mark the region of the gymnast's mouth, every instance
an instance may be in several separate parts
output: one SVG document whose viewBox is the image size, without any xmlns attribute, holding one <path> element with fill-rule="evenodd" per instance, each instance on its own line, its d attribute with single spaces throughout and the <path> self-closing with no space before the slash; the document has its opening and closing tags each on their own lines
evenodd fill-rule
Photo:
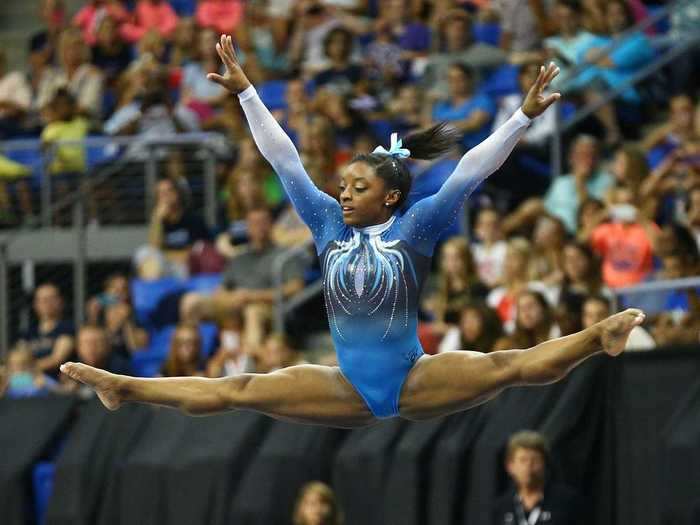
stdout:
<svg viewBox="0 0 700 525">
<path fill-rule="evenodd" d="M 347 206 L 342 206 L 342 211 L 344 215 L 351 214 L 354 210 L 354 208 Z"/>
</svg>

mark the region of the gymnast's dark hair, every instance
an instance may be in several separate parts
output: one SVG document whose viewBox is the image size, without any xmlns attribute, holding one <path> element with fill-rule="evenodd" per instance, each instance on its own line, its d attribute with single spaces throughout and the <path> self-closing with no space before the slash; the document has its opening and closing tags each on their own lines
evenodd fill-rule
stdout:
<svg viewBox="0 0 700 525">
<path fill-rule="evenodd" d="M 454 147 L 461 137 L 460 133 L 443 121 L 424 130 L 415 131 L 403 137 L 399 137 L 402 141 L 402 147 L 410 151 L 410 158 L 425 160 L 434 159 L 444 154 Z M 374 169 L 377 176 L 383 179 L 389 189 L 396 189 L 400 191 L 401 195 L 396 206 L 400 208 L 404 203 L 410 191 L 412 183 L 412 177 L 405 159 L 395 156 L 377 153 L 355 155 L 351 162 L 364 162 Z"/>
</svg>

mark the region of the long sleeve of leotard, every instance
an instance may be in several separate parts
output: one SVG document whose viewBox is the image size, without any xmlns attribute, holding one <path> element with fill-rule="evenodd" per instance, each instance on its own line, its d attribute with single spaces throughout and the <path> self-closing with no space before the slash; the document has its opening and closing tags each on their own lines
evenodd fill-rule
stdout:
<svg viewBox="0 0 700 525">
<path fill-rule="evenodd" d="M 406 226 L 412 231 L 405 233 L 410 235 L 419 250 L 424 253 L 431 253 L 440 233 L 453 222 L 464 201 L 478 185 L 503 164 L 526 131 L 531 120 L 519 108 L 509 119 L 481 143 L 470 150 L 461 158 L 455 169 L 437 193 L 417 202 L 406 212 L 407 216 Z"/>
<path fill-rule="evenodd" d="M 323 243 L 323 238 L 331 234 L 328 230 L 333 229 L 334 225 L 342 223 L 342 213 L 337 201 L 317 188 L 305 170 L 294 144 L 261 100 L 252 85 L 238 95 L 256 144 L 260 151 L 278 175 L 289 198 L 302 219 L 312 231 L 318 245 Z"/>
</svg>

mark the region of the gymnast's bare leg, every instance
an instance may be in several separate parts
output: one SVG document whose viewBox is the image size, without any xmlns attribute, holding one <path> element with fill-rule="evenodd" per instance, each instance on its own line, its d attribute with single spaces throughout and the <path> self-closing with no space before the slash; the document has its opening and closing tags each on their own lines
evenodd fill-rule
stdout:
<svg viewBox="0 0 700 525">
<path fill-rule="evenodd" d="M 400 396 L 400 416 L 412 420 L 424 420 L 465 410 L 491 399 L 506 388 L 516 386 L 549 384 L 564 378 L 573 368 L 589 357 L 603 351 L 614 357 L 623 351 L 631 330 L 642 323 L 645 317 L 642 311 L 637 309 L 629 309 L 612 316 L 581 332 L 548 341 L 528 349 L 500 351 L 484 354 L 476 352 L 457 351 L 421 357 L 408 375 Z"/>
<path fill-rule="evenodd" d="M 115 410 L 124 402 L 138 402 L 168 406 L 192 415 L 203 415 L 238 409 L 256 411 L 285 421 L 350 428 L 370 425 L 376 421 L 361 398 L 336 367 L 301 365 L 266 374 L 247 374 L 225 378 L 135 378 L 113 374 L 78 363 L 66 363 L 60 369 L 67 375 L 93 388 L 108 409 Z M 645 320 L 641 310 L 629 309 L 576 334 L 546 342 L 526 350 L 514 350 L 484 354 L 473 352 L 454 352 L 422 357 L 410 372 L 400 398 L 400 416 L 413 420 L 422 420 L 462 411 L 488 400 L 504 389 L 512 386 L 546 384 L 562 379 L 570 370 L 587 358 L 601 351 L 616 355 L 623 351 L 630 330 Z"/>
</svg>

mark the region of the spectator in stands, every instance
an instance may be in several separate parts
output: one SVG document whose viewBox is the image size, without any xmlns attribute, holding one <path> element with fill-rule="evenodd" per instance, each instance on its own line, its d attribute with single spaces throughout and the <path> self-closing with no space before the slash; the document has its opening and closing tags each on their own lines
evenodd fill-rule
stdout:
<svg viewBox="0 0 700 525">
<path fill-rule="evenodd" d="M 90 46 L 94 46 L 99 41 L 99 27 L 104 19 L 110 19 L 114 21 L 117 27 L 128 20 L 130 15 L 119 0 L 88 0 L 86 4 L 77 12 L 72 21 L 73 25 L 82 31 L 83 40 Z"/>
<path fill-rule="evenodd" d="M 370 78 L 377 81 L 381 86 L 386 87 L 393 85 L 405 76 L 405 67 L 406 63 L 403 59 L 403 55 L 402 48 L 396 43 L 391 31 L 390 25 L 388 21 L 380 20 L 375 23 L 374 39 L 369 44 L 366 49 L 365 58 L 365 64 Z"/>
<path fill-rule="evenodd" d="M 561 331 L 554 318 L 554 314 L 551 307 L 543 295 L 535 291 L 530 290 L 522 292 L 517 298 L 516 305 L 517 311 L 513 333 L 502 338 L 496 342 L 495 350 L 503 350 L 515 348 L 528 348 L 554 338 L 560 337 Z"/>
<path fill-rule="evenodd" d="M 74 347 L 73 336 L 74 330 L 72 323 L 63 319 L 63 300 L 57 286 L 50 283 L 39 285 L 35 290 L 33 306 L 36 317 L 36 322 L 32 323 L 28 331 L 20 335 L 19 340 L 26 343 L 36 360 L 37 369 L 55 377 L 58 372 L 58 367 L 70 358 Z"/>
<path fill-rule="evenodd" d="M 312 0 L 305 2 L 298 2 L 295 7 L 295 12 L 292 20 L 295 20 L 294 29 L 289 41 L 288 52 L 291 63 L 302 68 L 307 78 L 312 76 L 325 66 L 325 60 L 323 54 L 323 43 L 326 36 L 331 30 L 340 25 L 339 21 L 331 14 L 330 10 L 319 1 Z"/>
<path fill-rule="evenodd" d="M 454 237 L 443 244 L 440 254 L 440 266 L 436 293 L 426 304 L 428 310 L 433 316 L 432 332 L 442 335 L 446 332 L 448 324 L 458 324 L 461 309 L 468 303 L 485 299 L 488 289 L 479 279 L 475 263 L 467 239 L 463 237 Z"/>
<path fill-rule="evenodd" d="M 0 397 L 4 396 L 10 398 L 20 398 L 41 396 L 58 390 L 58 384 L 55 380 L 38 369 L 34 356 L 26 344 L 18 344 L 9 354 L 7 362 L 7 368 L 5 372 L 0 374 Z"/>
<path fill-rule="evenodd" d="M 248 225 L 248 246 L 246 250 L 232 258 L 229 262 L 223 276 L 223 287 L 210 296 L 194 293 L 185 294 L 181 302 L 181 318 L 187 321 L 196 322 L 203 318 L 217 320 L 235 310 L 241 312 L 244 320 L 244 343 L 251 352 L 260 347 L 263 341 L 271 314 L 271 306 L 281 292 L 282 297 L 288 297 L 297 293 L 303 288 L 302 269 L 296 258 L 285 265 L 281 290 L 276 287 L 274 268 L 275 261 L 285 250 L 275 245 L 272 239 L 272 215 L 266 207 L 250 210 L 246 218 Z"/>
<path fill-rule="evenodd" d="M 553 303 L 552 290 L 541 282 L 529 281 L 529 269 L 531 261 L 532 245 L 527 239 L 520 237 L 509 239 L 506 253 L 502 285 L 495 288 L 487 295 L 487 305 L 496 310 L 502 322 L 507 333 L 511 333 L 514 328 L 517 310 L 516 301 L 520 294 L 528 289 L 545 294 L 549 302 Z"/>
<path fill-rule="evenodd" d="M 118 355 L 129 358 L 133 352 L 145 348 L 148 343 L 148 333 L 136 323 L 131 302 L 128 279 L 124 274 L 116 273 L 109 276 L 105 283 L 104 292 L 92 298 L 86 305 L 87 323 L 104 328 L 111 348 Z"/>
<path fill-rule="evenodd" d="M 485 207 L 478 212 L 474 231 L 476 242 L 472 243 L 471 247 L 480 280 L 490 288 L 502 283 L 504 265 L 507 248 L 507 243 L 503 238 L 501 226 L 501 217 L 498 211 L 492 207 Z"/>
<path fill-rule="evenodd" d="M 196 130 L 198 126 L 197 116 L 188 109 L 180 105 L 174 108 L 169 98 L 165 73 L 152 56 L 147 55 L 132 64 L 124 74 L 126 87 L 123 92 L 119 108 L 105 123 L 103 127 L 104 132 L 110 135 L 137 135 L 143 139 L 151 137 L 161 139 L 175 134 L 182 130 Z M 144 160 L 147 156 L 146 151 L 138 143 L 129 147 L 126 156 L 134 160 Z"/>
<path fill-rule="evenodd" d="M 692 233 L 698 247 L 700 247 L 700 185 L 694 185 L 689 189 L 686 202 L 684 208 L 684 215 L 683 219 L 687 227 Z"/>
<path fill-rule="evenodd" d="M 191 61 L 183 66 L 182 71 L 183 76 L 181 87 L 180 103 L 184 105 L 197 114 L 200 122 L 212 117 L 216 108 L 221 104 L 226 96 L 226 91 L 220 86 L 210 81 L 205 77 L 209 73 L 219 71 L 220 61 L 216 49 L 217 35 L 210 29 L 204 29 L 199 34 L 197 60 Z"/>
<path fill-rule="evenodd" d="M 664 123 L 657 127 L 642 140 L 642 147 L 646 150 L 652 168 L 656 168 L 666 156 L 676 149 L 698 138 L 693 121 L 693 99 L 684 93 L 670 97 L 668 119 Z"/>
<path fill-rule="evenodd" d="M 172 68 L 178 68 L 183 66 L 194 59 L 198 48 L 197 43 L 197 28 L 194 18 L 190 17 L 180 17 L 172 39 L 172 44 L 169 56 L 169 66 Z"/>
<path fill-rule="evenodd" d="M 240 311 L 234 310 L 222 318 L 218 324 L 219 338 L 218 348 L 211 358 L 207 363 L 206 372 L 207 377 L 226 377 L 255 371 L 255 361 L 243 344 L 243 320 Z"/>
<path fill-rule="evenodd" d="M 39 92 L 46 88 L 51 94 L 46 97 L 51 99 L 54 92 L 61 87 L 66 87 L 75 98 L 78 113 L 92 119 L 99 119 L 102 112 L 103 76 L 90 62 L 90 49 L 83 40 L 80 32 L 76 29 L 68 29 L 61 34 L 58 45 L 58 52 L 59 62 L 61 66 L 60 73 L 57 77 L 52 79 L 54 84 L 47 87 L 39 86 Z"/>
<path fill-rule="evenodd" d="M 284 334 L 278 333 L 274 333 L 267 336 L 262 346 L 255 354 L 256 360 L 256 372 L 263 373 L 268 373 L 283 368 L 306 363 L 301 353 L 292 347 L 288 339 Z"/>
<path fill-rule="evenodd" d="M 542 202 L 537 199 L 527 201 L 513 214 L 518 218 L 514 221 L 519 224 L 524 224 L 530 222 L 544 211 L 562 220 L 568 232 L 572 233 L 576 231 L 578 210 L 580 204 L 589 198 L 601 199 L 613 182 L 612 177 L 600 168 L 598 143 L 593 137 L 586 135 L 580 135 L 572 145 L 569 160 L 572 172 L 557 178 L 553 181 Z"/>
<path fill-rule="evenodd" d="M 554 61 L 560 69 L 560 75 L 551 83 L 556 89 L 563 89 L 570 79 L 569 74 L 576 64 L 582 49 L 587 48 L 594 35 L 582 27 L 582 19 L 584 7 L 576 0 L 557 0 L 552 9 L 551 15 L 556 24 L 556 34 L 545 39 L 544 47 L 548 57 Z"/>
<path fill-rule="evenodd" d="M 105 77 L 106 86 L 113 87 L 121 73 L 126 70 L 132 59 L 132 53 L 129 47 L 119 33 L 119 27 L 117 19 L 111 16 L 104 16 L 99 22 L 97 26 L 96 39 L 92 46 L 92 64 L 101 70 Z"/>
<path fill-rule="evenodd" d="M 32 121 L 27 126 L 34 128 L 40 128 L 38 116 L 39 112 L 50 100 L 53 95 L 53 88 L 57 83 L 60 72 L 53 64 L 53 59 L 54 49 L 51 42 L 46 35 L 40 34 L 31 38 L 29 45 L 28 68 L 28 78 L 31 88 L 32 97 L 31 110 Z"/>
<path fill-rule="evenodd" d="M 140 278 L 153 279 L 169 275 L 183 276 L 187 274 L 187 261 L 191 246 L 199 240 L 210 240 L 210 233 L 202 218 L 189 208 L 190 193 L 186 181 L 182 179 L 163 178 L 156 185 L 156 201 L 149 225 L 149 245 L 139 249 L 135 256 L 135 261 Z"/>
<path fill-rule="evenodd" d="M 563 252 L 563 269 L 561 283 L 558 294 L 558 306 L 559 322 L 563 332 L 567 334 L 579 331 L 581 312 L 585 298 L 592 295 L 596 296 L 609 293 L 603 285 L 601 273 L 600 261 L 587 244 L 575 241 L 568 241 L 564 247 Z"/>
<path fill-rule="evenodd" d="M 45 111 L 48 122 L 41 134 L 42 146 L 47 147 L 56 142 L 65 141 L 80 141 L 87 136 L 89 128 L 89 121 L 78 114 L 74 98 L 67 89 L 62 88 L 56 91 L 52 100 Z M 52 151 L 50 156 L 52 160 L 48 168 L 50 174 L 84 173 L 86 167 L 85 152 L 83 146 L 78 145 L 58 145 Z"/>
<path fill-rule="evenodd" d="M 352 62 L 351 57 L 353 49 L 353 34 L 348 30 L 342 27 L 336 27 L 327 33 L 323 42 L 323 51 L 327 61 L 327 65 L 315 75 L 313 80 L 316 88 L 325 88 L 342 95 L 347 95 L 352 93 L 354 85 L 358 83 L 363 76 L 363 68 Z"/>
<path fill-rule="evenodd" d="M 532 240 L 533 251 L 529 271 L 530 279 L 550 284 L 558 281 L 561 277 L 562 261 L 562 252 L 566 237 L 565 227 L 560 219 L 543 214 L 535 223 Z"/>
<path fill-rule="evenodd" d="M 447 79 L 449 66 L 456 61 L 462 63 L 469 64 L 474 70 L 476 83 L 485 78 L 492 69 L 505 62 L 506 57 L 502 50 L 487 44 L 473 42 L 472 35 L 471 20 L 469 15 L 461 9 L 454 9 L 447 12 L 440 21 L 437 42 L 437 52 L 429 54 L 425 72 L 421 80 L 421 84 L 428 92 L 431 97 L 444 98 L 449 94 Z"/>
<path fill-rule="evenodd" d="M 167 358 L 161 369 L 161 376 L 166 377 L 195 376 L 204 376 L 204 360 L 202 354 L 202 343 L 200 333 L 195 325 L 181 324 L 176 327 L 171 338 L 170 346 Z"/>
<path fill-rule="evenodd" d="M 169 3 L 165 0 L 138 0 L 131 20 L 125 23 L 121 27 L 121 34 L 127 41 L 133 43 L 137 42 L 147 33 L 151 30 L 157 31 L 159 35 L 167 39 L 171 37 L 177 25 L 178 17 L 175 11 Z"/>
<path fill-rule="evenodd" d="M 342 161 L 349 160 L 349 150 L 356 139 L 367 131 L 367 124 L 362 114 L 350 107 L 350 98 L 333 91 L 323 91 L 318 93 L 316 100 L 316 107 L 319 115 L 323 118 L 327 119 L 332 125 L 334 129 L 334 138 L 337 146 L 342 153 Z"/>
<path fill-rule="evenodd" d="M 293 519 L 293 525 L 340 525 L 342 522 L 342 514 L 338 505 L 334 492 L 329 486 L 322 482 L 318 481 L 312 481 L 304 485 L 300 491 L 294 506 Z"/>
<path fill-rule="evenodd" d="M 434 105 L 432 111 L 432 117 L 434 121 L 446 121 L 450 123 L 463 133 L 462 145 L 467 149 L 474 147 L 488 137 L 496 110 L 494 103 L 487 96 L 475 93 L 474 73 L 471 67 L 463 63 L 455 62 L 448 69 L 447 78 L 449 90 L 449 98 Z"/>
<path fill-rule="evenodd" d="M 539 50 L 542 38 L 548 31 L 548 24 L 544 2 L 540 0 L 533 0 L 526 2 L 518 0 L 494 0 L 491 4 L 498 13 L 500 18 L 501 33 L 500 46 L 505 52 L 511 54 L 510 61 L 518 63 L 529 60 L 528 52 Z"/>
<path fill-rule="evenodd" d="M 627 36 L 626 31 L 633 25 L 634 21 L 631 10 L 624 0 L 612 0 L 607 2 L 605 10 L 608 34 L 591 38 L 579 52 L 578 63 L 589 65 L 575 78 L 572 87 L 584 91 L 588 102 L 596 102 L 601 98 L 601 89 L 614 89 L 628 81 L 638 71 L 653 59 L 654 51 L 647 37 L 640 31 Z M 616 144 L 622 137 L 614 106 L 607 103 L 595 113 L 606 131 L 606 144 Z M 620 93 L 621 100 L 630 104 L 638 104 L 641 100 L 639 94 L 633 86 Z M 609 53 L 607 48 L 624 35 L 624 43 Z"/>
<path fill-rule="evenodd" d="M 493 350 L 496 342 L 502 337 L 503 333 L 501 322 L 495 311 L 482 303 L 475 303 L 466 306 L 461 310 L 458 326 L 451 326 L 446 332 L 438 348 L 438 353 L 449 351 L 467 350 L 487 353 Z"/>
<path fill-rule="evenodd" d="M 305 122 L 301 131 L 301 146 L 300 155 L 305 168 L 316 185 L 323 191 L 334 197 L 339 197 L 339 181 L 338 170 L 346 162 L 350 160 L 348 151 L 341 151 L 337 143 L 335 135 L 335 128 L 332 122 L 326 117 L 314 115 L 309 122 Z"/>
<path fill-rule="evenodd" d="M 279 26 L 274 18 L 269 15 L 270 6 L 266 6 L 262 3 L 248 2 L 246 5 L 245 24 L 240 24 L 237 33 L 237 43 L 245 56 L 246 68 L 249 63 L 254 64 L 254 69 L 259 69 L 264 78 L 278 78 L 285 75 L 288 70 L 289 63 L 286 51 L 287 40 L 286 36 L 287 28 Z"/>
<path fill-rule="evenodd" d="M 553 481 L 548 477 L 547 466 L 549 452 L 547 443 L 543 435 L 532 431 L 521 431 L 512 435 L 507 444 L 505 455 L 505 468 L 512 481 L 514 486 L 493 503 L 491 525 L 502 525 L 508 523 L 544 523 L 576 525 L 586 523 L 586 511 L 581 496 L 571 488 Z"/>
<path fill-rule="evenodd" d="M 408 0 L 386 0 L 379 3 L 379 23 L 387 23 L 396 43 L 403 49 L 403 60 L 409 60 L 425 57 L 430 49 L 431 37 L 429 28 L 419 20 L 413 17 Z"/>
<path fill-rule="evenodd" d="M 581 324 L 584 329 L 588 328 L 606 318 L 612 313 L 610 301 L 607 297 L 599 295 L 592 295 L 587 297 L 583 303 L 581 314 Z M 651 335 L 641 326 L 635 326 L 631 331 L 624 350 L 650 350 L 655 348 L 656 344 Z"/>
<path fill-rule="evenodd" d="M 658 232 L 658 227 L 640 213 L 636 201 L 635 189 L 624 186 L 617 186 L 612 193 L 608 215 L 610 220 L 596 227 L 591 233 L 590 241 L 593 248 L 603 259 L 603 281 L 611 288 L 636 284 L 648 277 L 652 269 L 654 246 Z"/>
<path fill-rule="evenodd" d="M 245 3 L 241 0 L 200 0 L 197 5 L 195 16 L 196 22 L 200 27 L 214 30 L 217 34 L 233 34 L 243 20 L 245 9 Z"/>
<path fill-rule="evenodd" d="M 700 338 L 700 318 L 696 307 L 692 312 L 688 313 L 681 311 L 677 311 L 665 312 L 658 316 L 652 329 L 653 336 L 659 347 L 685 345 L 692 345 L 696 347 Z"/>
<path fill-rule="evenodd" d="M 31 99 L 31 89 L 24 75 L 18 71 L 8 71 L 6 55 L 4 51 L 0 50 L 0 140 L 5 140 L 13 138 L 21 133 L 24 116 L 30 107 Z"/>
<path fill-rule="evenodd" d="M 79 362 L 117 374 L 133 375 L 133 371 L 128 360 L 114 353 L 109 345 L 106 332 L 101 327 L 85 325 L 77 333 L 76 357 Z M 61 386 L 64 391 L 71 393 L 76 393 L 82 397 L 89 397 L 95 394 L 92 390 L 61 373 L 60 378 Z"/>
<path fill-rule="evenodd" d="M 400 136 L 428 125 L 430 121 L 430 110 L 425 101 L 424 92 L 420 87 L 414 84 L 408 84 L 399 88 L 397 96 L 387 104 L 387 108 L 390 117 L 392 130 L 395 130 Z"/>
</svg>

